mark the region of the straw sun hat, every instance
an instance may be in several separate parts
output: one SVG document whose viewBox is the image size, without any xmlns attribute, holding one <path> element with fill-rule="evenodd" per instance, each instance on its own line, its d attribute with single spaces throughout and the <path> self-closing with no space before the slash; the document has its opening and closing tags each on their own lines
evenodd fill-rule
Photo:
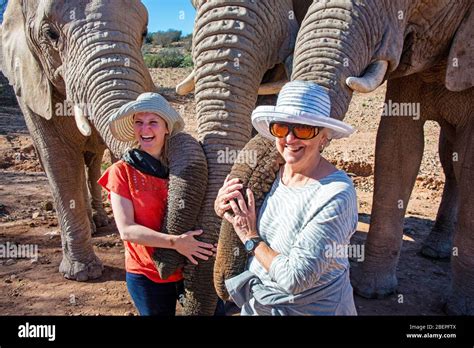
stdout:
<svg viewBox="0 0 474 348">
<path fill-rule="evenodd" d="M 329 128 L 332 134 L 331 138 L 335 139 L 347 137 L 355 131 L 353 127 L 346 123 L 330 117 L 330 111 L 331 105 L 327 91 L 320 86 L 312 82 L 295 80 L 287 83 L 280 91 L 277 101 L 276 106 L 259 106 L 252 112 L 252 123 L 255 128 L 261 135 L 272 140 L 276 138 L 270 133 L 269 128 L 270 122 L 275 121 L 308 125 Z"/>
<path fill-rule="evenodd" d="M 123 105 L 110 117 L 109 126 L 113 136 L 120 141 L 134 141 L 133 119 L 133 115 L 140 112 L 149 112 L 157 114 L 164 119 L 167 124 L 170 138 L 179 132 L 184 129 L 184 121 L 177 111 L 170 105 L 166 99 L 159 94 L 149 92 L 139 95 L 137 99 Z"/>
</svg>

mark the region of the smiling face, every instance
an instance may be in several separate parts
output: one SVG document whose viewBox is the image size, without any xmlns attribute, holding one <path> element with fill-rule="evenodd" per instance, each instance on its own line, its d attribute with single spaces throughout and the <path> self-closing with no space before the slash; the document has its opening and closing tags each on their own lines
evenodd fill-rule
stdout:
<svg viewBox="0 0 474 348">
<path fill-rule="evenodd" d="M 308 168 L 312 168 L 313 165 L 319 161 L 320 151 L 321 147 L 327 144 L 329 137 L 329 130 L 323 127 L 314 138 L 307 140 L 300 140 L 294 136 L 293 132 L 289 132 L 284 138 L 276 138 L 276 145 L 277 149 L 286 162 L 286 164 L 291 166 L 298 171 L 303 171 Z"/>
<path fill-rule="evenodd" d="M 142 112 L 134 115 L 134 132 L 135 138 L 140 145 L 140 149 L 148 153 L 156 158 L 160 157 L 165 141 L 165 135 L 169 133 L 166 122 L 161 117 L 154 113 L 148 112 Z"/>
</svg>

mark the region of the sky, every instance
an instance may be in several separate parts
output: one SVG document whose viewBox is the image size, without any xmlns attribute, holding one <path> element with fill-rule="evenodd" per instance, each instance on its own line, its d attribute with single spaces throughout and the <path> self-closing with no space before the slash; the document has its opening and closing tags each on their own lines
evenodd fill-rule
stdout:
<svg viewBox="0 0 474 348">
<path fill-rule="evenodd" d="M 4 0 L 0 0 L 0 23 L 4 22 L 3 21 L 3 13 L 6 7 L 6 1 Z"/>
<path fill-rule="evenodd" d="M 190 0 L 142 0 L 142 3 L 147 7 L 149 14 L 149 21 L 148 32 L 165 31 L 169 29 L 174 29 L 181 30 L 183 36 L 192 33 L 194 23 L 195 11 L 194 7 L 192 5 Z"/>
<path fill-rule="evenodd" d="M 142 0 L 143 4 L 147 7 L 149 14 L 149 25 L 148 32 L 164 31 L 171 29 L 181 30 L 183 36 L 192 33 L 194 23 L 195 11 L 190 0 Z M 0 5 L 0 23 L 2 20 L 2 10 Z M 4 1 L 0 0 L 0 4 Z"/>
</svg>

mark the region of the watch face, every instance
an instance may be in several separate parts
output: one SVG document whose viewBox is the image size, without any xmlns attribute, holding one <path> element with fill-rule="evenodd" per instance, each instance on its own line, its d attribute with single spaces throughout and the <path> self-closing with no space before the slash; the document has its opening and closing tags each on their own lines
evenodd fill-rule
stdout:
<svg viewBox="0 0 474 348">
<path fill-rule="evenodd" d="M 247 252 L 251 252 L 253 249 L 254 245 L 254 241 L 252 240 L 247 240 L 245 243 L 244 247 Z"/>
</svg>

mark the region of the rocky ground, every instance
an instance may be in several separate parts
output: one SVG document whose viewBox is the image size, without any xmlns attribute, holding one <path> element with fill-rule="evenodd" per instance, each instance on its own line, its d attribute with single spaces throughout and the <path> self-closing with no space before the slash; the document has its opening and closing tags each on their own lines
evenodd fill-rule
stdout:
<svg viewBox="0 0 474 348">
<path fill-rule="evenodd" d="M 23 118 L 3 80 L 0 84 L 0 244 L 33 244 L 38 246 L 39 256 L 37 260 L 6 258 L 0 258 L 0 315 L 136 315 L 135 310 L 128 295 L 125 284 L 123 245 L 115 228 L 109 205 L 104 200 L 110 221 L 109 226 L 99 229 L 93 240 L 95 251 L 105 265 L 104 275 L 98 280 L 82 283 L 66 280 L 57 272 L 61 257 L 61 244 L 57 221 L 47 180 L 36 155 Z M 425 126 L 425 152 L 416 184 L 408 207 L 404 231 L 402 252 L 398 269 L 399 286 L 396 295 L 380 300 L 368 300 L 355 296 L 359 315 L 443 315 L 441 304 L 450 280 L 450 262 L 428 260 L 419 255 L 420 246 L 433 225 L 443 188 L 444 180 L 437 153 L 439 130 L 438 124 L 429 122 Z M 353 177 L 358 194 L 360 216 L 358 230 L 352 241 L 359 244 L 365 240 L 370 222 L 372 198 L 375 138 L 384 99 L 385 85 L 374 92 L 366 95 L 355 95 L 346 120 L 358 129 L 351 138 L 335 141 L 325 150 L 326 157 Z M 186 130 L 195 134 L 197 122 L 194 112 L 193 96 L 176 96 L 174 86 L 187 75 L 190 69 L 152 69 L 151 73 L 160 93 L 164 94 L 186 119 Z M 109 160 L 104 157 L 104 169 Z M 353 267 L 359 266 L 354 260 Z"/>
</svg>

